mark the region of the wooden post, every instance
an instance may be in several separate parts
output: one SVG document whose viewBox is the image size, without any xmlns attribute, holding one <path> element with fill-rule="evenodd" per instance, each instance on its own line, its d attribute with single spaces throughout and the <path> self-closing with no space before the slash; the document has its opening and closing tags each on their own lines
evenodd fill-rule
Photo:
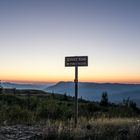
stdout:
<svg viewBox="0 0 140 140">
<path fill-rule="evenodd" d="M 78 66 L 75 66 L 75 81 L 74 79 L 75 85 L 75 129 L 77 127 L 78 119 Z"/>
<path fill-rule="evenodd" d="M 75 85 L 75 103 L 74 110 L 75 116 L 74 114 L 75 120 L 75 128 L 77 127 L 78 121 L 78 66 L 88 66 L 88 56 L 67 56 L 69 57 L 65 57 L 65 67 L 75 67 L 75 77 L 74 81 Z"/>
</svg>

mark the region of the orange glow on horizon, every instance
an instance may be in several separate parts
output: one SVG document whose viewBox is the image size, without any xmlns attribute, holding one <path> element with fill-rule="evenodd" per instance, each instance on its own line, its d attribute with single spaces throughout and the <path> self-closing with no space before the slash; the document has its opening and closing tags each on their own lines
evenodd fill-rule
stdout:
<svg viewBox="0 0 140 140">
<path fill-rule="evenodd" d="M 47 72 L 51 74 L 46 74 L 43 70 L 43 72 L 23 72 L 17 72 L 19 71 L 12 73 L 12 72 L 8 74 L 6 73 L 1 73 L 0 78 L 0 80 L 5 81 L 13 82 L 30 83 L 56 83 L 60 81 L 74 81 L 74 70 L 66 69 L 66 71 L 59 72 L 55 71 Z M 113 73 L 104 73 L 98 72 L 98 74 L 95 70 L 94 74 L 92 71 L 85 71 L 88 69 L 84 69 L 82 72 L 82 68 L 80 71 L 79 69 L 79 82 L 89 82 L 106 83 L 131 83 L 140 84 L 140 76 L 138 76 L 138 73 L 134 75 L 130 74 L 123 74 L 117 73 L 119 74 Z"/>
<path fill-rule="evenodd" d="M 74 81 L 74 77 L 73 79 L 69 78 L 64 78 L 64 77 L 62 78 L 56 78 L 46 79 L 48 78 L 40 79 L 35 78 L 33 79 L 25 79 L 27 78 L 22 79 L 18 78 L 19 79 L 10 78 L 6 78 L 8 79 L 4 78 L 0 79 L 1 81 L 12 82 L 27 83 L 43 83 L 41 84 L 50 83 L 56 83 L 62 81 L 66 81 L 64 82 L 70 81 Z M 120 78 L 116 79 L 115 78 L 113 79 L 114 78 L 110 79 L 90 79 L 92 78 L 87 79 L 79 78 L 79 82 L 88 82 L 103 83 L 125 83 L 132 84 L 130 83 L 135 84 L 140 84 L 140 80 L 138 79 L 128 79 L 130 78 L 126 79 L 118 79 Z"/>
</svg>

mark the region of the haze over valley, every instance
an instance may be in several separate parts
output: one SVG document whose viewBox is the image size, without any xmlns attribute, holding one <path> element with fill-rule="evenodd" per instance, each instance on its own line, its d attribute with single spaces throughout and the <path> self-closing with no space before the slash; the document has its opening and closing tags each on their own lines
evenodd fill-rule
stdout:
<svg viewBox="0 0 140 140">
<path fill-rule="evenodd" d="M 79 82 L 79 91 L 78 95 L 80 99 L 81 97 L 84 99 L 94 101 L 100 101 L 102 93 L 105 92 L 109 93 L 108 94 L 109 100 L 111 102 L 122 102 L 124 98 L 125 99 L 129 98 L 136 102 L 139 106 L 140 104 L 140 84 L 131 84 L 113 83 L 101 83 Z M 50 93 L 63 94 L 74 96 L 74 83 L 72 82 L 61 82 L 50 84 L 32 84 L 16 83 L 4 82 L 1 84 L 3 88 L 7 88 L 26 89 L 33 89 L 42 90 Z"/>
</svg>

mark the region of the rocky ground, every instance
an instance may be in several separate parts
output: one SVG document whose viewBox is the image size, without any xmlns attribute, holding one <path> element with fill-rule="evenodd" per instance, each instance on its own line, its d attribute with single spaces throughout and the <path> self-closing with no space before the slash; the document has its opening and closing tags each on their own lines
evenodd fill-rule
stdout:
<svg viewBox="0 0 140 140">
<path fill-rule="evenodd" d="M 33 126 L 31 126 L 15 125 L 13 126 L 0 126 L 0 140 L 41 140 L 43 139 L 42 128 L 41 128 L 37 126 L 31 127 Z"/>
<path fill-rule="evenodd" d="M 62 122 L 55 122 L 51 123 L 50 121 L 36 125 L 31 126 L 27 125 L 6 125 L 0 126 L 0 140 L 69 140 L 73 139 L 78 140 L 125 140 L 140 140 L 140 125 L 139 120 L 135 121 L 135 119 L 119 119 L 121 118 L 113 119 L 105 119 L 99 120 L 101 119 L 94 120 L 90 120 L 88 121 L 83 118 L 83 122 L 81 118 L 80 125 L 75 129 L 72 124 L 66 124 Z"/>
</svg>

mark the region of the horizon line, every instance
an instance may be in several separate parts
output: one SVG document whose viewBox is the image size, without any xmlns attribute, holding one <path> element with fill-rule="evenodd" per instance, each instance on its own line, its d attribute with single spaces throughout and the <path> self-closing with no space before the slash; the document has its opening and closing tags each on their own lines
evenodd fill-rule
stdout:
<svg viewBox="0 0 140 140">
<path fill-rule="evenodd" d="M 71 80 L 66 80 L 52 81 L 29 81 L 15 80 L 0 80 L 1 83 L 10 82 L 8 83 L 12 83 L 27 84 L 55 84 L 61 82 L 75 82 Z M 90 83 L 105 84 L 140 84 L 140 82 L 129 82 L 131 81 L 127 82 L 123 82 L 119 81 L 121 82 L 115 81 L 77 81 L 80 83 Z"/>
</svg>

